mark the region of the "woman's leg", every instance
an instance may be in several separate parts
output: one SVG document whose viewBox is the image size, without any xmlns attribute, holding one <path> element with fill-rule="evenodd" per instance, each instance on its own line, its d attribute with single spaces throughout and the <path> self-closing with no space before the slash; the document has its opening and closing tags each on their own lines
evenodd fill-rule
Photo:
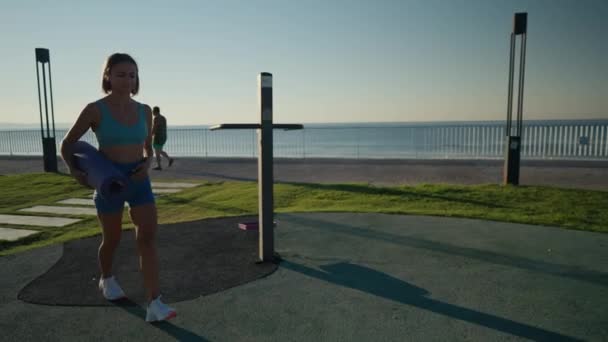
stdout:
<svg viewBox="0 0 608 342">
<path fill-rule="evenodd" d="M 154 203 L 147 203 L 130 208 L 130 214 L 131 218 L 136 228 L 136 238 L 138 250 L 140 258 L 140 269 L 143 275 L 146 295 L 149 302 L 159 296 L 159 270 L 156 243 L 157 219 L 157 210 Z"/>
<path fill-rule="evenodd" d="M 123 209 L 121 208 L 119 212 L 106 214 L 98 213 L 98 218 L 102 227 L 102 242 L 98 251 L 98 260 L 102 278 L 107 278 L 112 276 L 112 270 L 113 256 L 116 249 L 119 244 L 121 238 Z"/>
</svg>

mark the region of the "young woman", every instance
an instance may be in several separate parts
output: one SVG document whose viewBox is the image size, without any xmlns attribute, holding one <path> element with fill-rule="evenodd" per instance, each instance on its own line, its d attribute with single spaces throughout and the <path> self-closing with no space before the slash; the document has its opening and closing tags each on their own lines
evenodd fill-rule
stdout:
<svg viewBox="0 0 608 342">
<path fill-rule="evenodd" d="M 131 219 L 134 224 L 140 264 L 148 301 L 146 321 L 156 321 L 169 319 L 176 316 L 176 311 L 162 302 L 159 289 L 159 270 L 156 244 L 157 212 L 148 173 L 153 155 L 151 143 L 152 135 L 151 131 L 152 117 L 150 106 L 135 101 L 131 98 L 138 93 L 140 85 L 137 64 L 133 58 L 127 54 L 117 53 L 108 57 L 103 70 L 102 81 L 102 90 L 107 96 L 87 105 L 62 141 L 61 154 L 70 172 L 80 184 L 86 185 L 86 175 L 72 165 L 71 147 L 90 127 L 96 135 L 99 145 L 99 151 L 120 170 L 130 177 L 132 191 L 127 199 Z M 124 298 L 125 294 L 112 274 L 113 256 L 121 237 L 124 202 L 107 202 L 95 192 L 94 198 L 103 237 L 98 253 L 101 274 L 99 288 L 106 299 L 113 300 Z"/>
</svg>

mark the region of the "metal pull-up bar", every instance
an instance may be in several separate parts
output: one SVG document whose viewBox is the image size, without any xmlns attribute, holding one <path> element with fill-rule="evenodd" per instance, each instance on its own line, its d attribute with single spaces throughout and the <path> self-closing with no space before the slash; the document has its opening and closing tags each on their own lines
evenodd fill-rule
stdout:
<svg viewBox="0 0 608 342">
<path fill-rule="evenodd" d="M 272 74 L 263 72 L 258 75 L 258 93 L 260 117 L 261 119 L 259 124 L 223 124 L 212 126 L 210 130 L 229 129 L 258 129 L 258 201 L 259 209 L 258 213 L 259 217 L 259 260 L 265 262 L 274 260 L 274 235 L 273 218 L 274 214 L 273 197 L 273 129 L 283 129 L 288 130 L 303 129 L 303 124 L 273 124 L 272 83 Z"/>
</svg>

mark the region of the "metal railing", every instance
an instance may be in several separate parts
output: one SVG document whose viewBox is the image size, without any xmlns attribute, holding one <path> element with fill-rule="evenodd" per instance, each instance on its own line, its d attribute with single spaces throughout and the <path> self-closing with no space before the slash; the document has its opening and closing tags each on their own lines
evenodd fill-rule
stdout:
<svg viewBox="0 0 608 342">
<path fill-rule="evenodd" d="M 463 122 L 459 123 L 372 125 L 352 127 L 306 126 L 302 131 L 274 131 L 274 157 L 297 158 L 355 158 L 438 159 L 499 159 L 504 158 L 505 122 Z M 608 120 L 590 120 L 586 121 L 532 121 L 524 122 L 522 138 L 522 159 L 558 159 L 602 160 L 608 158 Z M 165 147 L 171 155 L 199 157 L 257 157 L 257 137 L 255 131 L 240 130 L 210 131 L 206 128 L 173 128 L 168 131 L 169 139 Z M 42 155 L 42 146 L 39 130 L 22 130 L 0 131 L 0 155 Z M 83 136 L 84 140 L 96 145 L 96 139 L 90 131 Z M 67 130 L 57 129 L 57 145 Z"/>
</svg>

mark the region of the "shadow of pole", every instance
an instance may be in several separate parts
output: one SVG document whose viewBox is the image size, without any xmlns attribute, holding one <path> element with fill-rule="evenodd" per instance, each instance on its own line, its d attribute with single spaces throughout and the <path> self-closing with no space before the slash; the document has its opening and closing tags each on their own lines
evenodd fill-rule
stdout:
<svg viewBox="0 0 608 342">
<path fill-rule="evenodd" d="M 346 234 L 363 238 L 404 246 L 423 249 L 470 258 L 490 263 L 523 269 L 555 276 L 584 281 L 595 285 L 608 286 L 608 273 L 585 269 L 578 267 L 558 264 L 535 260 L 523 257 L 500 254 L 495 252 L 468 247 L 464 247 L 413 237 L 405 236 L 327 221 L 318 220 L 286 213 L 280 213 L 290 222 L 299 224 L 309 228 L 341 234 Z"/>
<path fill-rule="evenodd" d="M 240 181 L 251 182 L 256 182 L 257 180 L 256 175 L 249 177 L 235 176 L 227 174 L 220 173 L 206 172 L 200 171 L 202 172 L 191 172 L 179 170 L 180 177 L 185 175 L 188 176 L 209 177 L 224 180 Z"/>
<path fill-rule="evenodd" d="M 416 201 L 428 199 L 439 200 L 451 203 L 456 203 L 473 205 L 485 208 L 510 208 L 488 201 L 479 201 L 471 199 L 463 199 L 463 194 L 459 194 L 451 196 L 432 194 L 433 193 L 418 192 L 414 189 L 410 189 L 410 187 L 401 187 L 377 186 L 371 187 L 367 185 L 353 184 L 324 184 L 308 183 L 286 182 L 285 183 L 299 186 L 313 190 L 338 191 L 342 192 L 369 195 L 376 195 L 383 196 L 388 195 L 400 197 L 405 200 L 409 200 Z"/>
<path fill-rule="evenodd" d="M 471 323 L 479 325 L 513 335 L 539 341 L 581 341 L 575 338 L 492 315 L 427 298 L 428 291 L 381 272 L 359 265 L 343 262 L 321 266 L 322 271 L 286 260 L 281 260 L 280 266 L 292 271 L 330 283 L 361 291 L 372 295 L 433 312 Z"/>
</svg>

